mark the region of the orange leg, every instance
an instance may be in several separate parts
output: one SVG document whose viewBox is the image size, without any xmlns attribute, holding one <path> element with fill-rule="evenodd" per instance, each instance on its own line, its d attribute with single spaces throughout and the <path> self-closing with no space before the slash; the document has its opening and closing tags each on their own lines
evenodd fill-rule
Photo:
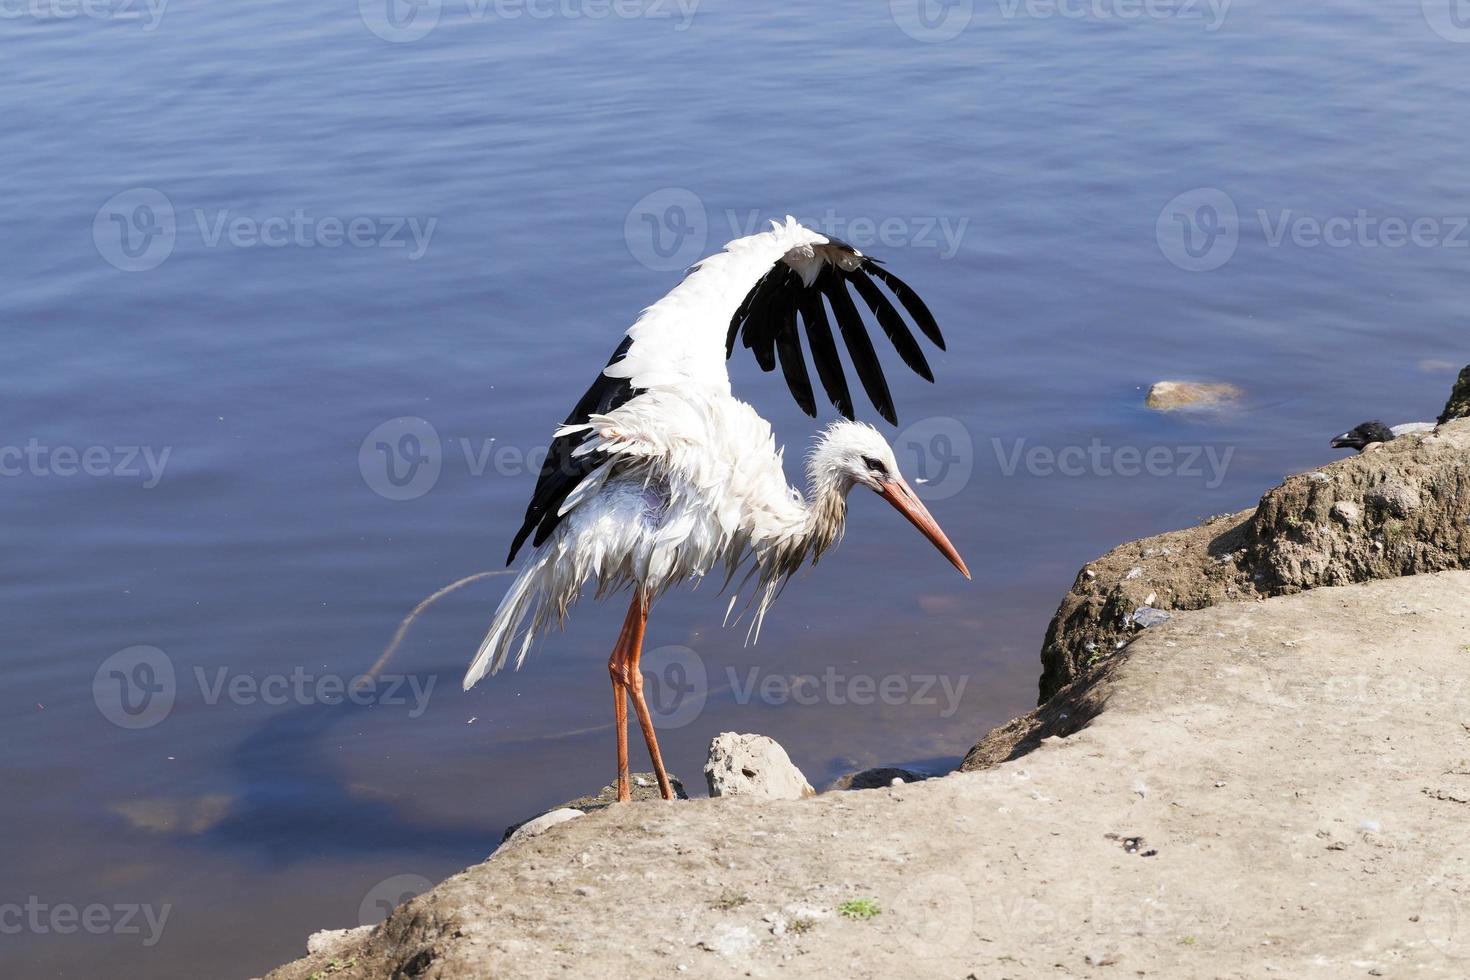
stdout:
<svg viewBox="0 0 1470 980">
<path fill-rule="evenodd" d="M 674 800 L 674 794 L 662 760 L 651 716 L 643 694 L 644 685 L 639 665 L 649 609 L 646 599 L 641 593 L 635 593 L 618 642 L 608 663 L 615 695 L 615 714 L 618 744 L 618 801 L 626 801 L 631 798 L 627 748 L 627 708 L 624 695 L 631 697 L 659 784 L 662 799 Z"/>
<path fill-rule="evenodd" d="M 609 659 L 608 668 L 614 692 L 618 774 L 617 779 L 617 801 L 624 802 L 631 800 L 627 730 L 627 708 L 626 693 L 628 685 L 628 640 L 634 624 L 634 610 L 638 607 L 635 599 L 635 606 L 629 612 Z"/>
<path fill-rule="evenodd" d="M 647 602 L 636 595 L 632 607 L 640 612 L 634 632 L 629 641 L 629 690 L 660 789 L 663 800 L 673 800 L 675 797 L 662 760 L 651 716 L 643 694 L 644 682 L 639 666 L 648 613 Z"/>
</svg>

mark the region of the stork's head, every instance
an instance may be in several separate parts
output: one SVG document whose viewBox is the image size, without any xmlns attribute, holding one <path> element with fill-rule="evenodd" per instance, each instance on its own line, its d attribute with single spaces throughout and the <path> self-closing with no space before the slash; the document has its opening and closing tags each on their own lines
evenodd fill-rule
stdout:
<svg viewBox="0 0 1470 980">
<path fill-rule="evenodd" d="M 817 441 L 808 460 L 809 475 L 817 493 L 834 493 L 845 496 L 853 487 L 862 486 L 876 493 L 901 513 L 968 579 L 970 574 L 963 560 L 935 520 L 901 474 L 894 451 L 878 431 L 863 423 L 840 421 L 828 427 Z"/>
</svg>

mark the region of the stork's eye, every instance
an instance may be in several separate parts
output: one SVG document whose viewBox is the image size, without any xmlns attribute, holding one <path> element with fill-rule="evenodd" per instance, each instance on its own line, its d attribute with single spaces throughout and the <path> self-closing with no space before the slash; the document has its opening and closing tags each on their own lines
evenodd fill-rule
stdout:
<svg viewBox="0 0 1470 980">
<path fill-rule="evenodd" d="M 863 464 L 873 473 L 879 476 L 883 476 L 887 474 L 887 470 L 885 465 L 881 460 L 871 457 L 864 456 L 862 459 Z"/>
</svg>

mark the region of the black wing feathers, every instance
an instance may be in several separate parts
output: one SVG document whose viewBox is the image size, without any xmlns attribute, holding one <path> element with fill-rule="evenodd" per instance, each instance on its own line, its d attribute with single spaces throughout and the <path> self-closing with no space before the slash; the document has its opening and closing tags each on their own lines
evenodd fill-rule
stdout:
<svg viewBox="0 0 1470 980">
<path fill-rule="evenodd" d="M 946 350 L 944 340 L 934 317 L 922 300 L 913 289 L 889 271 L 876 264 L 870 263 L 869 268 L 893 293 L 925 335 L 942 350 Z"/>
<path fill-rule="evenodd" d="M 854 418 L 853 405 L 821 296 L 814 290 L 803 290 L 799 297 L 799 307 L 802 318 L 806 326 L 814 363 L 819 377 L 831 402 L 843 416 L 850 419 Z M 810 414 L 815 417 L 816 413 L 814 409 Z"/>
<path fill-rule="evenodd" d="M 896 410 L 878 358 L 862 316 L 847 287 L 855 289 L 905 364 L 926 380 L 933 382 L 933 373 L 918 342 L 897 306 L 902 307 L 921 332 L 942 350 L 945 344 L 934 317 L 913 289 L 870 257 L 860 256 L 851 247 L 835 240 L 821 250 L 835 250 L 858 262 L 849 270 L 828 259 L 810 288 L 803 285 L 800 275 L 782 258 L 749 291 L 731 320 L 727 340 L 727 357 L 733 353 L 737 335 L 765 372 L 774 370 L 779 355 L 783 375 L 799 406 L 811 417 L 817 414 L 811 382 L 802 356 L 797 316 L 804 327 L 816 372 L 828 397 L 839 412 L 849 419 L 856 417 L 831 325 L 834 320 L 863 387 L 880 416 L 896 425 Z M 897 300 L 898 306 L 871 279 L 881 280 Z"/>
<path fill-rule="evenodd" d="M 604 461 L 604 453 L 591 453 L 575 459 L 572 453 L 590 437 L 589 431 L 555 437 L 550 446 L 522 526 L 513 541 L 507 560 L 509 566 L 527 538 L 535 532 L 533 546 L 540 546 L 562 520 L 557 512 L 566 498 L 580 482 Z M 600 373 L 566 419 L 568 425 L 586 423 L 592 414 L 604 414 L 627 402 L 639 392 L 627 379 L 614 379 Z M 632 338 L 625 338 L 608 362 L 609 366 L 625 356 L 632 343 Z"/>
<path fill-rule="evenodd" d="M 846 283 L 833 266 L 825 266 L 813 284 L 827 299 L 845 342 L 850 358 L 871 401 L 881 416 L 891 424 L 896 424 L 897 418 L 891 395 L 879 361 L 862 319 L 847 290 Z"/>
</svg>

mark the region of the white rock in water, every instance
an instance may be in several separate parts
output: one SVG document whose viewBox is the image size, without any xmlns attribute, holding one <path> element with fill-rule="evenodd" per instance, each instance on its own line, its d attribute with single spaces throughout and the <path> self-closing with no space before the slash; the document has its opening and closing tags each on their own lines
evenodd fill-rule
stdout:
<svg viewBox="0 0 1470 980">
<path fill-rule="evenodd" d="M 1238 401 L 1245 393 L 1237 386 L 1226 383 L 1198 383 L 1178 381 L 1161 381 L 1151 386 L 1145 403 L 1148 408 L 1160 411 L 1218 409 Z"/>
<path fill-rule="evenodd" d="M 541 815 L 527 822 L 517 829 L 505 843 L 509 843 L 522 839 L 539 835 L 557 825 L 584 815 L 583 811 L 570 808 L 560 808 Z"/>
<path fill-rule="evenodd" d="M 795 799 L 815 795 L 815 791 L 781 746 L 768 736 L 726 732 L 712 740 L 704 771 L 711 796 L 747 796 L 776 799 Z"/>
</svg>

